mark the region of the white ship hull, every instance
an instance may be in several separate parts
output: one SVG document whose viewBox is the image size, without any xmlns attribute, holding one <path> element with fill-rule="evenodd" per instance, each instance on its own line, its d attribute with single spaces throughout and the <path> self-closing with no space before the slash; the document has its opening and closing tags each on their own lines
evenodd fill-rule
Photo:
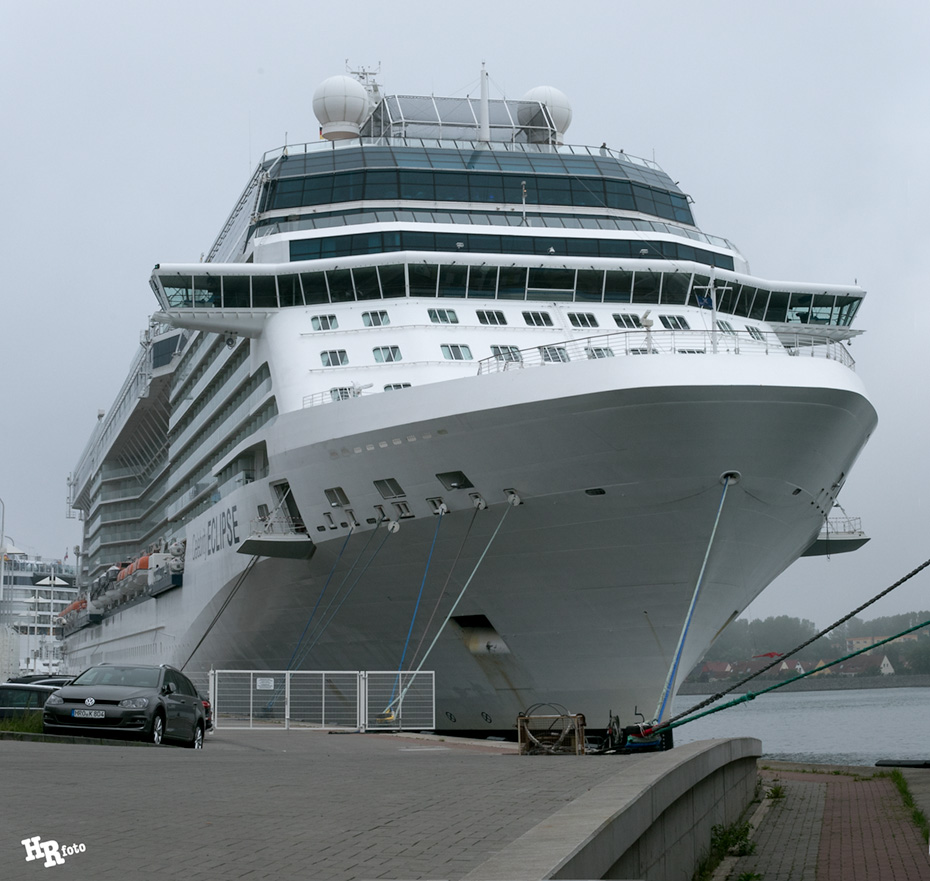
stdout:
<svg viewBox="0 0 930 881">
<path fill-rule="evenodd" d="M 185 664 L 188 671 L 229 668 L 375 670 L 422 667 L 436 672 L 437 722 L 441 728 L 486 731 L 512 729 L 517 713 L 538 702 L 559 704 L 599 725 L 616 712 L 624 723 L 669 712 L 661 698 L 672 666 L 671 694 L 721 629 L 811 544 L 877 418 L 854 372 L 828 359 L 674 356 L 589 361 L 475 377 L 284 413 L 266 429 L 270 480 L 238 489 L 189 527 L 184 587 L 137 603 L 70 638 L 70 663 L 76 668 L 102 659 Z M 317 549 L 310 560 L 261 559 L 240 584 L 249 557 L 235 553 L 276 479 L 286 479 Z M 389 477 L 401 485 L 413 517 L 398 519 L 372 483 Z M 325 504 L 323 488 L 343 487 L 359 524 L 348 539 L 344 513 Z M 450 491 L 438 484 L 437 473 L 462 471 L 474 486 Z M 706 554 L 706 570 L 680 658 L 675 655 Z M 395 533 L 367 523 L 377 506 L 400 525 Z M 474 576 L 428 657 L 423 656 L 473 571 Z M 438 496 L 449 511 L 439 519 L 427 502 Z M 739 474 L 721 504 L 724 473 Z M 510 505 L 507 490 L 515 492 L 523 504 Z M 476 511 L 474 494 L 489 506 Z M 191 539 L 212 532 L 208 544 Z"/>
</svg>

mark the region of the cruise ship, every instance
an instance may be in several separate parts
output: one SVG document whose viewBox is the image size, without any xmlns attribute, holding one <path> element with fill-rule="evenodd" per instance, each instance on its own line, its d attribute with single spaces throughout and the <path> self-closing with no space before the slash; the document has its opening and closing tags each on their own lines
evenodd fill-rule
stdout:
<svg viewBox="0 0 930 881">
<path fill-rule="evenodd" d="M 320 140 L 265 153 L 201 263 L 156 265 L 149 281 L 158 305 L 115 403 L 100 419 L 68 483 L 82 520 L 85 603 L 64 622 L 69 668 L 105 661 L 169 662 L 197 676 L 211 669 L 435 671 L 436 726 L 452 731 L 510 732 L 519 714 L 540 703 L 585 715 L 589 725 L 666 720 L 677 686 L 719 633 L 793 561 L 811 550 L 877 418 L 847 347 L 865 291 L 855 285 L 776 281 L 755 276 L 734 243 L 698 228 L 689 196 L 655 163 L 606 146 L 573 146 L 566 138 L 573 112 L 565 94 L 550 86 L 531 88 L 521 99 L 490 98 L 484 70 L 474 97 L 385 95 L 370 70 L 326 79 L 313 95 Z"/>
</svg>

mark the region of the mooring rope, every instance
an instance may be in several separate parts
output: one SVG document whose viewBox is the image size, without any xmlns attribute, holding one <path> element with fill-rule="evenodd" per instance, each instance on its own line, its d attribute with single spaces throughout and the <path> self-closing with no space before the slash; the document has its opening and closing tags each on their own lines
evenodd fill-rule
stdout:
<svg viewBox="0 0 930 881">
<path fill-rule="evenodd" d="M 392 706 L 397 705 L 402 701 L 419 673 L 448 622 L 451 618 L 497 536 L 511 508 L 519 504 L 519 501 L 511 501 L 506 505 L 504 513 L 469 576 L 420 662 L 412 672 L 410 677 L 399 695 L 389 703 L 382 715 L 390 714 Z"/>
<path fill-rule="evenodd" d="M 914 577 L 930 565 L 930 558 L 894 583 L 846 615 L 790 651 L 783 654 L 751 675 L 720 692 L 702 701 L 662 724 L 668 725 L 719 700 L 798 652 L 844 623 Z"/>
<path fill-rule="evenodd" d="M 689 718 L 683 718 L 689 711 L 649 730 L 647 734 L 654 735 L 672 729 L 739 704 L 750 701 L 761 695 L 772 691 L 815 674 L 901 637 L 930 625 L 930 619 L 920 624 L 907 629 L 895 635 L 884 639 L 811 670 L 788 679 L 756 692 L 749 692 L 725 704 L 705 711 Z M 705 706 L 706 702 L 700 705 Z"/>
<path fill-rule="evenodd" d="M 670 697 L 693 616 L 702 586 L 707 565 L 719 523 L 727 493 L 732 477 L 730 473 L 723 477 L 723 488 L 715 518 L 693 594 L 686 618 L 683 624 L 673 661 L 668 673 L 664 689 L 655 713 L 654 720 L 660 720 Z"/>
<path fill-rule="evenodd" d="M 391 702 L 399 684 L 407 651 L 430 567 L 439 531 L 444 514 L 444 510 L 440 510 L 422 579 L 403 649 L 390 698 Z"/>
<path fill-rule="evenodd" d="M 311 612 L 304 629 L 295 646 L 291 656 L 284 670 L 290 670 L 301 644 L 313 619 L 332 578 L 336 568 L 343 555 L 349 540 L 354 530 L 354 525 L 349 531 L 332 566 L 327 578 Z"/>
<path fill-rule="evenodd" d="M 185 662 L 179 668 L 182 672 L 205 640 L 252 570 L 259 559 L 259 555 L 254 555 L 250 559 L 240 575 L 236 583 L 199 640 Z"/>
<path fill-rule="evenodd" d="M 307 656 L 313 649 L 334 619 L 343 605 L 352 593 L 389 538 L 392 533 L 388 528 L 382 540 L 341 599 L 336 607 L 323 622 L 316 631 L 311 642 L 304 650 L 298 660 L 298 665 L 303 663 Z M 342 590 L 349 576 L 367 549 L 377 529 L 372 530 L 372 536 L 350 569 L 339 588 L 324 611 L 323 616 L 325 617 Z"/>
<path fill-rule="evenodd" d="M 469 523 L 441 590 L 433 607 L 429 620 L 424 628 L 417 646 L 412 656 L 412 663 L 416 662 L 425 639 L 430 630 L 432 623 L 444 597 L 461 555 L 477 517 L 480 507 L 476 505 Z"/>
</svg>

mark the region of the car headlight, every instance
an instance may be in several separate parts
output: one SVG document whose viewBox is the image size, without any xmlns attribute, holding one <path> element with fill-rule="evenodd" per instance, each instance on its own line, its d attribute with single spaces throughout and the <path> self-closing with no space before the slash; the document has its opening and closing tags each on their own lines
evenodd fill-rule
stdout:
<svg viewBox="0 0 930 881">
<path fill-rule="evenodd" d="M 55 694 L 51 694 L 46 700 L 45 705 L 60 705 L 64 703 L 64 701 L 59 695 Z"/>
<path fill-rule="evenodd" d="M 136 697 L 138 698 L 126 699 L 119 702 L 118 706 L 122 708 L 141 709 L 147 707 L 149 703 L 149 699 L 144 697 Z"/>
</svg>

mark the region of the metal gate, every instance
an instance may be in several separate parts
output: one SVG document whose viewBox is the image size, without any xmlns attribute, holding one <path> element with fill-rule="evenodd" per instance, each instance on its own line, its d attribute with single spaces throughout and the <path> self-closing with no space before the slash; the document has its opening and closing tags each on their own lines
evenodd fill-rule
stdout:
<svg viewBox="0 0 930 881">
<path fill-rule="evenodd" d="M 210 673 L 210 698 L 213 709 L 213 721 L 215 729 L 308 730 L 343 729 L 364 730 L 429 730 L 435 728 L 435 683 L 433 671 L 406 672 L 217 670 Z"/>
</svg>

